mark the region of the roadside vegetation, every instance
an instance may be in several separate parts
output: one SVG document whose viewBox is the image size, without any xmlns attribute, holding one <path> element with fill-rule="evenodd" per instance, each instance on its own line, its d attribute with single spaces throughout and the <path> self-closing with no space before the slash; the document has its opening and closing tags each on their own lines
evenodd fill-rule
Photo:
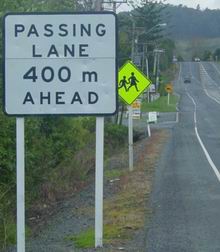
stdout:
<svg viewBox="0 0 220 252">
<path fill-rule="evenodd" d="M 143 101 L 142 106 L 141 108 L 142 112 L 148 112 L 152 111 L 161 112 L 176 112 L 176 110 L 179 100 L 179 96 L 175 95 L 175 90 L 172 91 L 174 92 L 170 94 L 170 99 L 168 105 L 168 93 L 167 93 L 165 88 L 167 84 L 172 85 L 174 90 L 173 81 L 176 77 L 176 75 L 178 71 L 178 65 L 174 63 L 169 66 L 170 67 L 161 72 L 160 82 L 158 90 L 160 97 L 156 100 L 151 102 Z"/>
<path fill-rule="evenodd" d="M 171 64 L 170 66 L 161 73 L 160 81 L 159 85 L 158 92 L 161 96 L 159 98 L 153 101 L 149 102 L 145 98 L 142 102 L 141 109 L 142 112 L 148 112 L 152 111 L 159 112 L 176 112 L 176 108 L 179 101 L 179 97 L 173 93 L 170 94 L 170 99 L 168 105 L 168 93 L 167 93 L 165 88 L 167 84 L 172 85 L 174 89 L 173 83 L 173 79 L 174 80 L 178 71 L 178 65 L 176 64 Z"/>
<path fill-rule="evenodd" d="M 85 186 L 89 181 L 94 172 L 95 162 L 95 131 L 94 133 L 95 124 L 94 119 L 86 118 L 80 118 L 53 117 L 49 118 L 26 119 L 26 200 L 27 224 L 34 230 L 36 226 L 47 214 L 51 212 L 58 202 L 62 201 Z M 14 120 L 1 115 L 1 118 L 4 123 L 0 129 L 0 136 L 5 140 L 0 142 L 0 153 L 1 163 L 0 170 L 1 174 L 0 195 L 1 199 L 0 204 L 0 219 L 1 223 L 0 228 L 0 243 L 2 248 L 9 244 L 15 243 L 15 235 L 16 231 L 14 211 L 16 207 L 15 154 L 15 124 Z M 114 125 L 107 123 L 105 130 L 105 158 L 111 155 L 121 148 L 125 144 L 127 137 L 127 128 L 123 126 Z M 107 176 L 115 176 L 113 173 Z"/>
<path fill-rule="evenodd" d="M 178 96 L 172 95 L 170 95 L 170 102 L 168 106 L 168 97 L 166 96 L 162 96 L 156 100 L 152 102 L 148 103 L 149 102 L 145 101 L 142 103 L 141 111 L 144 112 L 148 112 L 152 111 L 159 112 L 176 112 L 176 107 L 179 99 Z"/>
</svg>

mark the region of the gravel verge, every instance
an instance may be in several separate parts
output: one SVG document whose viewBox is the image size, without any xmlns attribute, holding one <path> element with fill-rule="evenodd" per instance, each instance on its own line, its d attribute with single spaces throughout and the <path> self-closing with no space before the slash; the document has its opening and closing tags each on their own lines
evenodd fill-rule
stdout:
<svg viewBox="0 0 220 252">
<path fill-rule="evenodd" d="M 146 175 L 145 179 L 148 192 L 145 196 L 143 209 L 145 216 L 143 222 L 143 227 L 136 230 L 132 230 L 132 239 L 128 240 L 119 239 L 112 244 L 105 245 L 100 249 L 78 249 L 74 246 L 73 241 L 66 239 L 69 235 L 73 236 L 91 227 L 94 227 L 94 206 L 95 198 L 94 177 L 90 184 L 76 195 L 58 204 L 52 216 L 51 215 L 34 236 L 27 240 L 26 249 L 27 252 L 50 252 L 48 251 L 59 252 L 88 251 L 106 251 L 110 252 L 123 251 L 146 251 L 146 231 L 150 216 L 149 200 L 154 171 L 162 149 L 165 142 L 168 137 L 167 131 L 163 130 L 153 130 L 151 138 L 145 138 L 137 142 L 134 146 L 134 157 L 135 169 L 143 169 L 144 174 Z M 114 198 L 119 194 L 122 187 L 126 186 L 126 179 L 122 184 L 123 176 L 116 179 L 105 178 L 104 183 L 104 200 L 106 201 Z M 108 170 L 120 169 L 125 173 L 128 169 L 128 159 L 127 148 L 120 153 L 112 157 L 105 162 L 105 169 Z M 136 173 L 128 175 L 137 179 L 137 183 L 141 176 L 143 182 L 143 173 L 137 174 Z M 6 252 L 12 252 L 16 251 L 16 248 L 9 248 Z"/>
</svg>

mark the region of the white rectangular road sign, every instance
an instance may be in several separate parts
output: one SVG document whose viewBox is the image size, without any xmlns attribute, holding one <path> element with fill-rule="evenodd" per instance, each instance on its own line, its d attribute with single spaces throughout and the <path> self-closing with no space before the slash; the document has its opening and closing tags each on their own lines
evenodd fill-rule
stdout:
<svg viewBox="0 0 220 252">
<path fill-rule="evenodd" d="M 157 123 L 157 112 L 149 112 L 148 115 L 148 122 L 151 123 Z"/>
<path fill-rule="evenodd" d="M 62 14 L 52 13 L 43 13 L 9 14 L 4 17 L 4 40 L 5 47 L 4 58 L 4 62 L 5 71 L 4 76 L 5 96 L 4 101 L 6 113 L 12 115 L 28 115 L 61 114 L 93 115 L 98 114 L 102 115 L 115 113 L 117 100 L 116 41 L 117 37 L 116 32 L 116 17 L 114 13 L 104 12 L 99 13 L 66 13 Z"/>
</svg>

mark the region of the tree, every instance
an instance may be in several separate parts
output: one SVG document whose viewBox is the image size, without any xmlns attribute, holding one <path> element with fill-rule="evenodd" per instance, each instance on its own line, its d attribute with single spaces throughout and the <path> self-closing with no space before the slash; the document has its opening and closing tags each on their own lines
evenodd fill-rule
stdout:
<svg viewBox="0 0 220 252">
<path fill-rule="evenodd" d="M 135 21 L 137 27 L 144 27 L 143 31 L 141 31 L 142 35 L 139 37 L 141 42 L 142 41 L 152 41 L 156 42 L 160 40 L 163 36 L 162 31 L 164 29 L 157 24 L 164 23 L 162 19 L 164 14 L 164 11 L 166 7 L 165 5 L 156 1 L 142 1 L 142 4 L 133 11 L 132 14 L 135 18 L 136 22 Z M 151 32 L 147 32 L 150 31 L 151 29 Z"/>
<path fill-rule="evenodd" d="M 161 42 L 161 46 L 165 51 L 166 52 L 162 55 L 161 60 L 161 70 L 165 70 L 165 69 L 169 68 L 173 61 L 173 57 L 175 48 L 175 44 L 173 40 L 169 39 L 165 39 Z"/>
<path fill-rule="evenodd" d="M 178 55 L 177 58 L 178 62 L 183 62 L 184 60 L 184 58 L 180 55 Z"/>
<path fill-rule="evenodd" d="M 220 59 L 220 48 L 217 48 L 214 53 L 213 56 L 216 61 L 219 61 Z"/>
<path fill-rule="evenodd" d="M 158 3 L 157 1 L 152 1 L 146 0 L 148 1 L 141 1 L 141 4 L 138 6 L 134 6 L 134 10 L 129 13 L 121 13 L 118 15 L 119 19 L 119 34 L 122 35 L 123 39 L 121 39 L 119 46 L 120 47 L 119 54 L 119 59 L 120 65 L 127 59 L 131 57 L 131 53 L 132 47 L 131 48 L 132 40 L 136 38 L 137 43 L 136 50 L 137 51 L 143 52 L 145 46 L 149 54 L 150 69 L 152 65 L 153 58 L 151 53 L 155 47 L 156 44 L 160 44 L 164 35 L 162 27 L 157 24 L 164 23 L 163 20 L 165 13 L 166 6 L 163 3 L 164 1 Z M 134 31 L 132 30 L 134 26 Z"/>
<path fill-rule="evenodd" d="M 213 56 L 211 51 L 207 50 L 205 50 L 203 54 L 202 59 L 204 61 L 208 61 L 212 60 Z"/>
</svg>

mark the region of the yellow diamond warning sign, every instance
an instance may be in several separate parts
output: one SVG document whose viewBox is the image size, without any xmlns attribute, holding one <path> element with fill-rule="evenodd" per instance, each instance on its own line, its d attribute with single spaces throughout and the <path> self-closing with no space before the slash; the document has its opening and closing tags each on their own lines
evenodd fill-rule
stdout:
<svg viewBox="0 0 220 252">
<path fill-rule="evenodd" d="M 141 72 L 132 62 L 128 61 L 123 65 L 119 71 L 118 82 L 118 91 L 119 95 L 126 103 L 130 105 L 131 104 L 140 96 L 143 91 L 149 87 L 150 87 L 151 82 L 144 73 Z"/>
<path fill-rule="evenodd" d="M 167 84 L 165 87 L 166 92 L 168 93 L 172 93 L 173 92 L 173 88 L 172 84 Z"/>
</svg>

